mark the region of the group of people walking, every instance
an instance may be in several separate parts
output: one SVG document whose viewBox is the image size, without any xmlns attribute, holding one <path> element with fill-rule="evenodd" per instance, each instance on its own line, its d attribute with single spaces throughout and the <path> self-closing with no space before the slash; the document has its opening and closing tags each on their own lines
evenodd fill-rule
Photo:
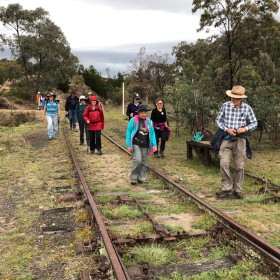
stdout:
<svg viewBox="0 0 280 280">
<path fill-rule="evenodd" d="M 225 92 L 232 99 L 223 104 L 216 119 L 216 123 L 219 128 L 211 142 L 220 159 L 221 182 L 220 189 L 216 194 L 218 198 L 233 195 L 240 200 L 244 197 L 242 193 L 244 177 L 244 160 L 246 155 L 250 154 L 250 147 L 246 132 L 257 128 L 257 120 L 251 107 L 242 101 L 246 96 L 244 87 L 238 85 Z M 150 110 L 147 105 L 142 103 L 139 93 L 134 93 L 132 102 L 128 103 L 126 114 L 129 119 L 126 132 L 126 148 L 133 155 L 130 179 L 132 185 L 141 184 L 147 182 L 147 163 L 148 153 L 154 154 L 156 158 L 164 157 L 165 146 L 171 131 L 168 123 L 166 111 L 162 97 L 158 98 L 149 118 L 148 113 Z M 84 135 L 86 135 L 86 142 L 91 154 L 97 153 L 98 155 L 102 155 L 101 132 L 104 128 L 104 116 L 103 107 L 96 96 L 89 92 L 87 98 L 83 95 L 78 98 L 77 92 L 73 90 L 67 98 L 65 105 L 66 116 L 69 117 L 70 129 L 75 130 L 78 122 L 80 133 L 80 145 L 84 145 Z M 58 129 L 58 122 L 60 115 L 59 102 L 55 101 L 56 95 L 52 93 L 48 93 L 43 112 L 43 121 L 46 117 L 48 124 L 48 138 L 52 139 L 57 137 Z M 230 173 L 230 163 L 231 157 L 233 157 L 234 167 L 234 175 L 232 180 Z"/>
<path fill-rule="evenodd" d="M 77 124 L 79 125 L 80 135 L 80 145 L 83 145 L 86 137 L 87 146 L 92 154 L 96 153 L 100 156 L 102 154 L 101 135 L 101 131 L 104 127 L 104 116 L 103 109 L 97 97 L 92 94 L 90 91 L 87 98 L 83 95 L 78 98 L 76 90 L 72 90 L 69 96 L 67 97 L 65 105 L 66 116 L 69 118 L 70 130 L 77 131 Z M 48 124 L 48 139 L 51 140 L 57 138 L 58 132 L 58 124 L 60 116 L 60 110 L 59 103 L 56 99 L 56 95 L 52 93 L 48 93 L 47 96 L 48 100 L 45 104 L 42 117 L 43 121 L 47 120 Z"/>
<path fill-rule="evenodd" d="M 91 154 L 97 153 L 98 155 L 102 155 L 101 132 L 104 128 L 104 114 L 102 106 L 97 97 L 92 94 L 92 92 L 88 92 L 88 98 L 83 95 L 78 98 L 76 91 L 71 91 L 71 96 L 67 97 L 65 105 L 66 116 L 69 116 L 70 129 L 77 131 L 76 126 L 78 123 L 80 132 L 80 145 L 84 145 L 84 137 L 86 134 L 86 140 L 87 146 Z"/>
</svg>

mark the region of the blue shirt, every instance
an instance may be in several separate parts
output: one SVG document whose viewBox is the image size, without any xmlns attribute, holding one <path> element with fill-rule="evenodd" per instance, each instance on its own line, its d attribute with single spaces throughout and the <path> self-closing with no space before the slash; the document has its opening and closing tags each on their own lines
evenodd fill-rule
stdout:
<svg viewBox="0 0 280 280">
<path fill-rule="evenodd" d="M 244 127 L 248 130 L 246 131 L 254 130 L 257 126 L 257 120 L 253 111 L 251 107 L 247 104 L 242 102 L 239 108 L 234 107 L 234 105 L 232 101 L 228 101 L 223 104 L 220 110 L 216 119 L 216 123 L 218 127 L 225 131 L 229 128 L 233 129 L 235 130 L 239 128 Z"/>
<path fill-rule="evenodd" d="M 50 102 L 49 99 L 45 105 L 46 111 L 47 116 L 48 115 L 57 115 L 58 113 L 59 104 L 58 102 L 54 100 L 53 102 Z"/>
</svg>

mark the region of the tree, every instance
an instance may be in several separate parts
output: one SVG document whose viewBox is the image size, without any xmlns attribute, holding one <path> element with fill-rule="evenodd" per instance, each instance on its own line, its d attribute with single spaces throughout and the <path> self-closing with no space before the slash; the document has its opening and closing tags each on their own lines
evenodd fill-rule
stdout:
<svg viewBox="0 0 280 280">
<path fill-rule="evenodd" d="M 48 13 L 41 8 L 33 10 L 25 10 L 18 4 L 12 4 L 5 8 L 0 6 L 0 18 L 4 26 L 12 31 L 12 35 L 5 38 L 4 41 L 9 47 L 13 56 L 22 66 L 24 70 L 24 77 L 30 93 L 30 97 L 33 97 L 34 92 L 40 88 L 50 89 L 58 84 L 64 83 L 77 71 L 78 59 L 71 52 L 70 47 L 59 27 L 54 24 L 48 17 Z"/>
<path fill-rule="evenodd" d="M 141 47 L 136 59 L 132 61 L 130 61 L 130 65 L 128 66 L 129 74 L 136 85 L 143 88 L 146 95 L 147 99 L 154 100 L 160 96 L 163 98 L 167 97 L 168 93 L 168 89 L 174 85 L 174 78 L 175 64 L 170 62 L 169 54 L 162 54 L 159 52 L 152 55 L 146 55 L 146 49 L 143 47 Z"/>
<path fill-rule="evenodd" d="M 254 36 L 259 26 L 258 23 L 268 18 L 272 18 L 272 13 L 276 13 L 278 10 L 278 1 L 276 0 L 251 1 L 247 0 L 227 0 L 223 1 L 213 0 L 193 0 L 193 14 L 199 10 L 203 10 L 200 19 L 200 28 L 197 30 L 200 31 L 208 27 L 213 27 L 219 29 L 222 34 L 220 42 L 225 48 L 225 52 L 227 60 L 228 74 L 228 88 L 232 88 L 233 84 L 236 83 L 236 75 L 242 64 L 242 59 L 245 56 L 246 52 L 250 50 L 254 44 Z M 243 47 L 241 48 L 236 47 L 237 45 L 241 46 L 241 42 L 242 40 Z"/>
</svg>

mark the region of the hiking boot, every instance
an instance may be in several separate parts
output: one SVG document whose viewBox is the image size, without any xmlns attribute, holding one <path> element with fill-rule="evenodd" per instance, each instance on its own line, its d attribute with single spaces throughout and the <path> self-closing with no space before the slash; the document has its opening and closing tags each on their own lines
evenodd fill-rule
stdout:
<svg viewBox="0 0 280 280">
<path fill-rule="evenodd" d="M 137 184 L 137 180 L 131 180 L 130 184 L 131 182 L 131 185 L 136 185 Z"/>
<path fill-rule="evenodd" d="M 145 181 L 139 180 L 138 179 L 138 183 L 141 184 L 147 184 L 148 182 L 148 180 L 143 180 Z"/>
<path fill-rule="evenodd" d="M 93 154 L 96 152 L 94 150 L 90 150 L 90 153 Z"/>
<path fill-rule="evenodd" d="M 154 154 L 155 158 L 160 158 L 160 155 L 157 153 Z"/>
<path fill-rule="evenodd" d="M 240 192 L 238 192 L 234 191 L 233 194 L 234 195 L 236 199 L 243 199 L 243 194 Z"/>
<path fill-rule="evenodd" d="M 161 157 L 165 157 L 163 150 L 162 152 L 161 150 L 159 154 L 160 156 Z"/>
<path fill-rule="evenodd" d="M 219 197 L 223 197 L 228 196 L 232 194 L 232 191 L 230 190 L 224 190 L 216 192 L 216 196 Z"/>
<path fill-rule="evenodd" d="M 101 150 L 97 150 L 97 154 L 100 155 L 102 155 L 103 154 Z"/>
<path fill-rule="evenodd" d="M 81 142 L 80 141 L 80 145 L 83 145 L 85 143 Z"/>
</svg>

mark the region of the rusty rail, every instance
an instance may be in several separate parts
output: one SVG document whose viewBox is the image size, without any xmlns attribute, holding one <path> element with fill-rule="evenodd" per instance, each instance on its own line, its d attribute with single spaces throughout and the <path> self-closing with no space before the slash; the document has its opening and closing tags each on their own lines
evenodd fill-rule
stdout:
<svg viewBox="0 0 280 280">
<path fill-rule="evenodd" d="M 95 202 L 88 186 L 78 163 L 73 150 L 69 141 L 66 135 L 66 131 L 65 126 L 63 131 L 73 162 L 76 170 L 86 196 L 95 218 L 97 224 L 99 228 L 103 241 L 105 247 L 109 257 L 111 265 L 114 271 L 115 275 L 118 280 L 126 280 L 130 279 L 112 242 L 110 238 L 103 220 Z"/>
<path fill-rule="evenodd" d="M 172 186 L 186 196 L 190 197 L 196 203 L 198 207 L 205 209 L 212 215 L 214 215 L 219 222 L 226 228 L 231 232 L 238 238 L 259 252 L 260 255 L 268 259 L 280 268 L 280 250 L 276 247 L 268 243 L 267 241 L 245 227 L 239 224 L 229 217 L 214 207 L 210 205 L 178 184 L 172 181 L 162 174 L 151 167 L 147 166 L 148 169 L 167 183 Z M 125 148 L 120 145 L 106 134 L 102 133 L 102 135 L 117 146 L 122 150 L 131 155 Z"/>
</svg>

